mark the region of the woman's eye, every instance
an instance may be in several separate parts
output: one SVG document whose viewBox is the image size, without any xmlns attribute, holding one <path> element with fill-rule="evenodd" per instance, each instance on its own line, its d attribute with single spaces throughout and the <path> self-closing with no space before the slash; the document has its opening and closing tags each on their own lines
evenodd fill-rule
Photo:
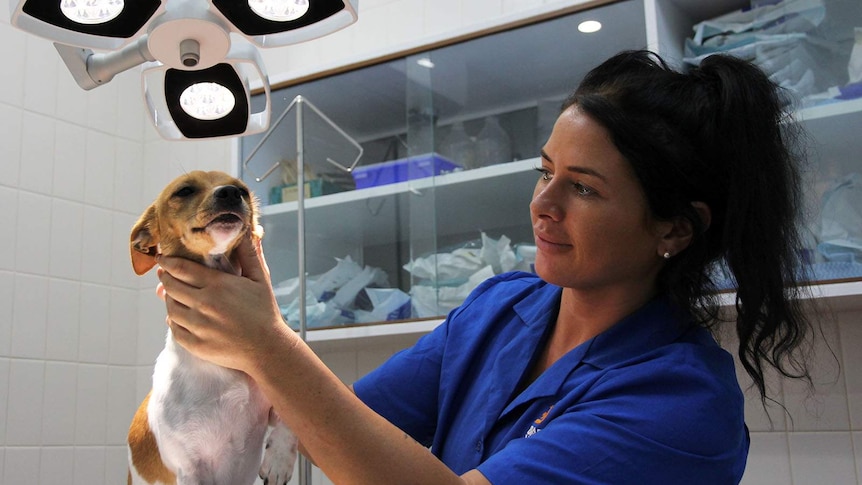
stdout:
<svg viewBox="0 0 862 485">
<path fill-rule="evenodd" d="M 544 168 L 540 167 L 536 167 L 533 169 L 540 173 L 540 178 L 545 181 L 547 181 L 551 179 L 551 175 L 550 171 Z"/>
<path fill-rule="evenodd" d="M 579 183 L 574 183 L 573 186 L 576 192 L 580 195 L 585 196 L 591 195 L 595 192 L 591 188 Z"/>
</svg>

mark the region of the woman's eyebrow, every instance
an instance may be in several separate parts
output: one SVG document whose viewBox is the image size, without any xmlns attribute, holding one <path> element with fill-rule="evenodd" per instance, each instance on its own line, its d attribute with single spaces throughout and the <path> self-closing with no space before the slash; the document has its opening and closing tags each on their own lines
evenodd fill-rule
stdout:
<svg viewBox="0 0 862 485">
<path fill-rule="evenodd" d="M 566 166 L 565 168 L 568 172 L 584 174 L 593 176 L 607 183 L 607 178 L 597 171 L 591 168 L 572 165 L 573 166 Z M 551 163 L 555 163 L 553 161 L 543 149 L 539 152 L 541 153 L 541 157 Z"/>
</svg>

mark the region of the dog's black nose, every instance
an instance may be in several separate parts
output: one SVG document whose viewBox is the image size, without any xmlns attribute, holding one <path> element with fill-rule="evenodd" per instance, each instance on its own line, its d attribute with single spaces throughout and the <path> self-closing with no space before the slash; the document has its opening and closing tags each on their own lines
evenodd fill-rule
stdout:
<svg viewBox="0 0 862 485">
<path fill-rule="evenodd" d="M 233 185 L 226 185 L 217 188 L 214 193 L 214 197 L 218 199 L 224 199 L 223 202 L 230 202 L 236 200 L 240 200 L 242 197 L 242 191 L 237 187 Z"/>
</svg>

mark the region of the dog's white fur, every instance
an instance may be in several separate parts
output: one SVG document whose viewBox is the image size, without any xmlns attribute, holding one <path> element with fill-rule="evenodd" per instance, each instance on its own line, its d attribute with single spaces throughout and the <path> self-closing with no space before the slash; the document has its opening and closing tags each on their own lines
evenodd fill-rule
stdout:
<svg viewBox="0 0 862 485">
<path fill-rule="evenodd" d="M 156 360 L 152 390 L 139 409 L 129 431 L 129 484 L 197 484 L 230 485 L 252 484 L 257 474 L 270 485 L 286 484 L 291 476 L 297 453 L 297 439 L 276 415 L 267 399 L 253 381 L 245 373 L 220 367 L 197 358 L 177 344 L 168 329 L 165 347 Z M 256 203 L 242 182 L 221 172 L 191 172 L 172 182 L 142 216 L 133 230 L 131 240 L 133 265 L 137 274 L 143 274 L 155 265 L 154 256 L 159 252 L 187 257 L 222 270 L 233 271 L 232 250 L 245 232 L 256 226 Z M 220 207 L 214 192 L 227 185 L 236 186 L 243 196 L 237 208 Z M 265 459 L 261 459 L 268 424 L 274 427 L 266 439 Z M 177 196 L 190 188 L 194 189 L 192 195 Z"/>
</svg>

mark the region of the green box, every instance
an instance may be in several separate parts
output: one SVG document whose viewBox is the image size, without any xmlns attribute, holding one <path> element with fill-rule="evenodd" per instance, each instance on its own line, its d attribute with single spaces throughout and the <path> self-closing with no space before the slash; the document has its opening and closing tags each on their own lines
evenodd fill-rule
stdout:
<svg viewBox="0 0 862 485">
<path fill-rule="evenodd" d="M 323 179 L 315 179 L 305 182 L 305 197 L 308 198 L 331 194 L 344 191 L 345 189 L 339 185 L 333 183 Z M 294 201 L 298 198 L 297 184 L 290 184 L 288 185 L 282 185 L 271 188 L 269 204 L 275 204 Z"/>
</svg>

